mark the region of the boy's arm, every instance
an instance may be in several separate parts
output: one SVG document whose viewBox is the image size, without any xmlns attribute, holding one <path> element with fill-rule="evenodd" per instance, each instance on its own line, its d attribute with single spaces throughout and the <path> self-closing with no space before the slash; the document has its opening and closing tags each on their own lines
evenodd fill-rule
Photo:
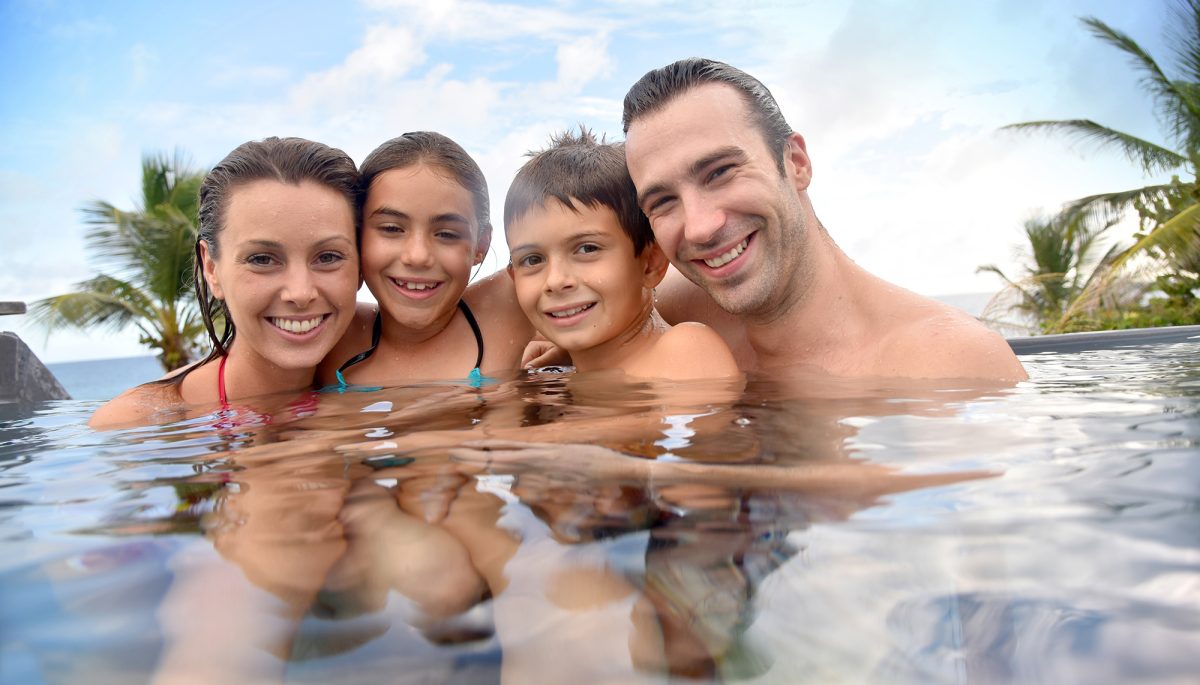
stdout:
<svg viewBox="0 0 1200 685">
<path fill-rule="evenodd" d="M 637 366 L 629 371 L 638 375 L 675 380 L 734 378 L 740 376 L 740 369 L 728 346 L 717 332 L 704 324 L 687 322 L 676 325 L 666 332 L 657 342 L 651 354 L 638 361 Z"/>
</svg>

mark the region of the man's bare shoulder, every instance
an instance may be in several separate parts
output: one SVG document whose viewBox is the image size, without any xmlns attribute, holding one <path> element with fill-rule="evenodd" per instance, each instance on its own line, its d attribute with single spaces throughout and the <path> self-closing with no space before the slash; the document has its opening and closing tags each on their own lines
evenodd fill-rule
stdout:
<svg viewBox="0 0 1200 685">
<path fill-rule="evenodd" d="M 178 383 L 167 383 L 156 381 L 131 388 L 111 400 L 97 409 L 89 419 L 88 424 L 91 428 L 104 430 L 150 423 L 153 417 L 165 410 L 183 405 Z"/>
<path fill-rule="evenodd" d="M 914 306 L 906 307 L 910 315 L 881 340 L 880 360 L 893 371 L 885 375 L 931 378 L 966 378 L 1021 382 L 1029 377 L 1004 338 L 961 310 L 926 298 L 921 298 Z"/>
</svg>

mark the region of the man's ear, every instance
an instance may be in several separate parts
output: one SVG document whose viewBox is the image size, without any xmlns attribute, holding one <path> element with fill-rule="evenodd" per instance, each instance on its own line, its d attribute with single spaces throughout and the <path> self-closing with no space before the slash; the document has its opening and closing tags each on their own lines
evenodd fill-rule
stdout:
<svg viewBox="0 0 1200 685">
<path fill-rule="evenodd" d="M 485 230 L 481 230 L 473 257 L 472 265 L 475 266 L 481 264 L 489 249 L 492 235 L 492 230 L 490 226 Z"/>
<path fill-rule="evenodd" d="M 203 276 L 207 283 L 209 291 L 214 298 L 222 300 L 224 299 L 223 291 L 216 274 L 215 267 L 215 261 L 211 253 L 209 243 L 204 240 L 200 240 L 198 246 L 199 256 L 202 263 L 202 270 Z"/>
<path fill-rule="evenodd" d="M 793 132 L 787 139 L 786 146 L 784 150 L 784 169 L 789 179 L 794 185 L 798 192 L 805 192 L 811 182 L 812 176 L 811 161 L 807 153 L 805 141 L 801 135 Z"/>
<path fill-rule="evenodd" d="M 652 243 L 645 247 L 639 258 L 643 261 L 644 266 L 643 287 L 653 289 L 661 283 L 665 276 L 670 264 L 663 252 L 656 243 Z"/>
</svg>

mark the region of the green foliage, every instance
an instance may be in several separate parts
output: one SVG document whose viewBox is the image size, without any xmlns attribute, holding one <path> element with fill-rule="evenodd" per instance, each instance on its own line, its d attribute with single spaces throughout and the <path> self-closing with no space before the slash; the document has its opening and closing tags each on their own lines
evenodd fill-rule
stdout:
<svg viewBox="0 0 1200 685">
<path fill-rule="evenodd" d="M 1111 252 L 1095 266 L 1077 291 L 1078 277 L 1068 278 L 1069 268 L 1057 276 L 1047 261 L 1047 284 L 1032 289 L 1045 303 L 1025 297 L 1014 301 L 1010 308 L 1034 317 L 1043 332 L 1051 332 L 1197 323 L 1196 308 L 1197 279 L 1200 275 L 1200 187 L 1197 172 L 1200 167 L 1200 0 L 1182 0 L 1174 6 L 1173 33 L 1168 37 L 1175 62 L 1173 79 L 1134 39 L 1093 17 L 1081 20 L 1093 35 L 1124 53 L 1141 76 L 1141 84 L 1159 118 L 1166 144 L 1151 142 L 1084 119 L 1027 122 L 1004 127 L 1014 131 L 1058 133 L 1074 140 L 1117 149 L 1146 173 L 1177 172 L 1169 183 L 1085 197 L 1069 202 L 1052 223 L 1091 226 L 1097 234 L 1131 212 L 1137 215 L 1139 228 L 1128 247 Z M 1038 239 L 1026 231 L 1037 262 Z M 1016 285 L 993 266 L 980 268 L 998 273 L 1011 287 Z M 1062 296 L 1070 297 L 1068 305 L 1056 310 Z M 1158 291 L 1162 296 L 1142 297 L 1146 291 Z M 1068 253 L 1059 244 L 1050 247 Z"/>
<path fill-rule="evenodd" d="M 206 332 L 191 289 L 194 245 L 196 241 L 199 191 L 205 172 L 191 170 L 178 151 L 173 159 L 162 155 L 144 157 L 142 164 L 142 195 L 140 207 L 128 212 L 103 201 L 92 201 L 80 209 L 89 228 L 86 236 L 90 257 L 103 273 L 75 285 L 75 291 L 37 301 L 30 308 L 34 319 L 51 331 L 66 328 L 121 330 L 132 324 L 141 332 L 140 342 L 157 351 L 164 368 L 171 370 L 190 363 L 198 341 Z"/>
</svg>

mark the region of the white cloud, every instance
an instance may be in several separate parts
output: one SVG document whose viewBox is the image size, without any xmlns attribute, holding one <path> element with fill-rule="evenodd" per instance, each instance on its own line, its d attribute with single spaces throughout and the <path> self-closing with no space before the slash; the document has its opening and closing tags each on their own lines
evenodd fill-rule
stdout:
<svg viewBox="0 0 1200 685">
<path fill-rule="evenodd" d="M 426 59 L 423 42 L 410 28 L 402 26 L 372 26 L 367 30 L 362 46 L 347 56 L 343 63 L 327 70 L 311 74 L 293 89 L 291 95 L 294 103 L 302 108 L 323 107 L 335 109 L 346 103 L 371 95 L 373 90 L 386 90 L 393 80 L 403 76 Z"/>
<path fill-rule="evenodd" d="M 613 59 L 609 53 L 609 37 L 603 33 L 595 35 L 581 37 L 558 45 L 556 52 L 556 60 L 558 68 L 556 86 L 566 92 L 577 93 L 583 90 L 586 85 L 594 79 L 611 75 L 615 65 Z"/>
<path fill-rule="evenodd" d="M 137 43 L 131 47 L 128 53 L 128 58 L 131 64 L 130 79 L 134 86 L 143 86 L 151 71 L 158 62 L 158 56 L 152 49 L 142 43 Z"/>
</svg>

